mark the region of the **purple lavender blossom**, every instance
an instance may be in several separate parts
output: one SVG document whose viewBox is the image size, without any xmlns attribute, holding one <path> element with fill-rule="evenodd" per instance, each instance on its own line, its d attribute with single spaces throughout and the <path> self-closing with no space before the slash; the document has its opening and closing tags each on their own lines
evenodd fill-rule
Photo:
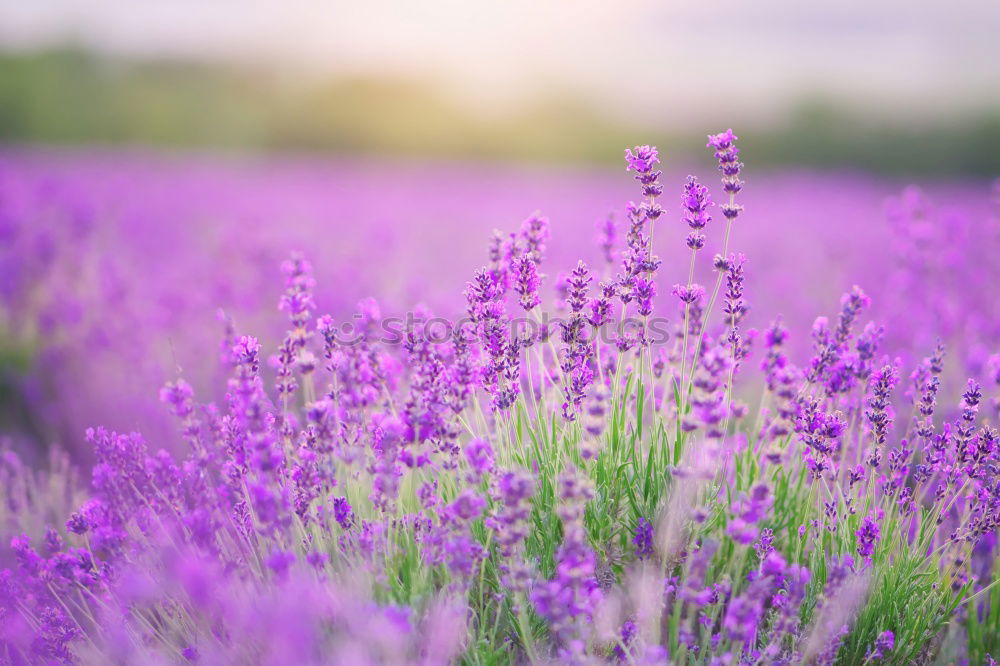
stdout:
<svg viewBox="0 0 1000 666">
<path fill-rule="evenodd" d="M 511 336 L 509 321 L 502 299 L 504 289 L 486 269 L 481 269 L 468 285 L 465 293 L 468 305 L 468 312 L 476 330 L 481 347 L 485 350 L 487 358 L 483 359 L 480 376 L 482 383 L 492 396 L 491 408 L 495 411 L 510 409 L 520 392 L 520 342 Z"/>
<path fill-rule="evenodd" d="M 727 315 L 726 322 L 732 327 L 737 327 L 747 311 L 746 303 L 743 299 L 744 291 L 744 266 L 746 262 L 745 255 L 741 254 L 730 254 L 727 264 L 726 279 L 726 291 L 723 311 Z"/>
<path fill-rule="evenodd" d="M 626 650 L 631 654 L 630 648 L 638 630 L 637 626 L 633 620 L 626 620 L 622 625 L 620 633 L 620 644 L 614 646 L 613 653 L 618 661 L 625 661 L 628 657 Z"/>
<path fill-rule="evenodd" d="M 689 305 L 695 303 L 704 298 L 705 292 L 704 288 L 697 284 L 687 285 L 675 284 L 672 289 L 672 294 L 678 298 L 683 303 Z"/>
<path fill-rule="evenodd" d="M 519 237 L 525 256 L 530 257 L 538 266 L 542 262 L 546 248 L 545 244 L 548 240 L 550 235 L 549 222 L 548 218 L 543 216 L 536 212 L 522 222 Z"/>
<path fill-rule="evenodd" d="M 656 294 L 656 286 L 654 281 L 640 277 L 636 279 L 634 288 L 638 312 L 641 316 L 646 317 L 652 314 L 653 304 L 653 299 Z"/>
<path fill-rule="evenodd" d="M 556 553 L 556 575 L 549 580 L 537 582 L 531 593 L 531 599 L 537 612 L 546 619 L 558 642 L 564 648 L 572 648 L 588 635 L 594 613 L 602 595 L 596 579 L 596 557 L 587 543 L 586 532 L 583 526 L 583 516 L 586 503 L 593 498 L 592 482 L 577 471 L 571 469 L 564 472 L 558 479 L 559 501 L 558 513 L 563 525 L 564 534 L 562 543 Z"/>
<path fill-rule="evenodd" d="M 614 263 L 616 259 L 616 250 L 618 239 L 618 229 L 615 220 L 614 215 L 609 213 L 606 217 L 596 223 L 597 232 L 596 241 L 606 264 L 610 265 Z"/>
<path fill-rule="evenodd" d="M 890 401 L 890 393 L 898 381 L 898 371 L 895 366 L 886 364 L 871 377 L 869 389 L 868 406 L 865 416 L 871 426 L 875 446 L 884 446 L 886 442 L 888 429 L 892 422 L 893 416 Z"/>
<path fill-rule="evenodd" d="M 521 307 L 526 311 L 530 311 L 539 305 L 541 301 L 538 292 L 541 280 L 537 272 L 537 264 L 526 254 L 513 260 L 511 271 L 514 277 L 514 291 L 519 294 Z"/>
<path fill-rule="evenodd" d="M 561 338 L 563 346 L 560 352 L 560 366 L 565 379 L 563 388 L 564 400 L 562 409 L 564 418 L 569 421 L 575 420 L 594 375 L 593 365 L 594 345 L 588 336 L 587 326 L 588 320 L 583 311 L 588 302 L 587 295 L 592 278 L 586 265 L 581 260 L 570 276 L 568 293 L 566 301 L 570 309 L 570 315 L 567 321 L 559 323 L 562 329 Z"/>
<path fill-rule="evenodd" d="M 646 145 L 624 150 L 627 165 L 626 170 L 632 170 L 636 172 L 635 178 L 642 186 L 643 196 L 653 198 L 662 194 L 662 187 L 658 181 L 661 171 L 654 171 L 655 165 L 659 163 L 658 152 L 656 147 Z M 655 209 L 649 209 L 645 212 L 650 219 L 655 220 L 659 215 L 659 211 Z"/>
<path fill-rule="evenodd" d="M 700 184 L 694 176 L 688 176 L 682 199 L 682 207 L 687 211 L 683 219 L 688 225 L 691 230 L 686 239 L 687 246 L 693 250 L 698 250 L 705 246 L 705 237 L 702 231 L 712 219 L 708 212 L 708 208 L 713 205 L 707 187 Z"/>
<path fill-rule="evenodd" d="M 474 483 L 478 483 L 492 470 L 494 461 L 494 451 L 487 441 L 480 439 L 474 439 L 465 446 L 465 457 L 469 467 L 469 480 Z"/>
<path fill-rule="evenodd" d="M 763 560 L 769 553 L 773 551 L 773 531 L 768 528 L 761 530 L 759 541 L 753 545 L 759 559 Z"/>
<path fill-rule="evenodd" d="M 512 556 L 528 534 L 528 526 L 527 522 L 531 512 L 531 499 L 534 494 L 534 482 L 531 476 L 525 473 L 516 471 L 504 471 L 495 477 L 493 494 L 497 505 L 494 515 L 486 521 L 488 527 L 494 531 L 496 540 L 502 552 L 508 557 Z"/>
<path fill-rule="evenodd" d="M 819 319 L 814 327 L 814 337 L 817 353 L 811 360 L 808 378 L 811 383 L 823 379 L 828 393 L 832 395 L 841 392 L 832 385 L 837 380 L 836 367 L 847 351 L 848 342 L 852 334 L 852 327 L 860 312 L 871 305 L 871 300 L 856 284 L 849 293 L 842 295 L 841 308 L 836 328 L 829 332 L 825 318 Z"/>
<path fill-rule="evenodd" d="M 870 561 L 871 555 L 874 553 L 875 545 L 881 537 L 878 523 L 872 516 L 867 516 L 863 518 L 861 525 L 855 533 L 857 538 L 857 553 Z"/>
<path fill-rule="evenodd" d="M 887 630 L 879 634 L 866 655 L 866 662 L 883 659 L 891 653 L 894 647 L 895 641 L 895 637 L 892 631 Z"/>
<path fill-rule="evenodd" d="M 315 305 L 311 291 L 316 281 L 311 277 L 312 267 L 300 253 L 294 253 L 291 258 L 282 264 L 282 270 L 286 276 L 286 291 L 280 299 L 279 309 L 288 312 L 291 326 L 279 351 L 277 362 L 277 382 L 276 389 L 279 394 L 290 394 L 296 390 L 297 386 L 294 376 L 294 370 L 308 370 L 302 374 L 308 374 L 312 371 L 311 355 L 305 350 L 312 333 L 308 325 L 311 320 Z"/>
<path fill-rule="evenodd" d="M 592 327 L 598 328 L 606 324 L 611 320 L 612 306 L 612 299 L 616 293 L 616 287 L 613 283 L 601 282 L 599 286 L 600 291 L 600 295 L 592 299 L 589 304 L 590 310 L 588 321 Z"/>
<path fill-rule="evenodd" d="M 640 517 L 637 524 L 632 542 L 635 547 L 636 556 L 640 559 L 647 559 L 653 555 L 653 525 L 643 517 Z"/>
<path fill-rule="evenodd" d="M 725 132 L 709 136 L 707 147 L 714 148 L 715 156 L 719 162 L 719 169 L 722 173 L 723 190 L 730 195 L 730 201 L 719 206 L 728 222 L 733 222 L 744 208 L 740 205 L 733 203 L 733 197 L 742 190 L 743 182 L 739 178 L 743 165 L 738 159 L 740 151 L 734 146 L 737 138 L 730 129 Z"/>
<path fill-rule="evenodd" d="M 346 497 L 338 497 L 333 499 L 333 507 L 335 520 L 343 529 L 347 529 L 352 526 L 354 521 L 353 516 L 353 510 Z"/>
</svg>

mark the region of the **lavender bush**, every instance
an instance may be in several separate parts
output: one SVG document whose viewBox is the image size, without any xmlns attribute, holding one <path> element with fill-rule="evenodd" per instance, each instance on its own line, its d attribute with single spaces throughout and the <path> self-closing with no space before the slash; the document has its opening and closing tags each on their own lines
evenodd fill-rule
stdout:
<svg viewBox="0 0 1000 666">
<path fill-rule="evenodd" d="M 147 441 L 141 434 L 90 428 L 85 435 L 94 457 L 89 490 L 65 455 L 54 450 L 47 465 L 26 465 L 9 449 L 0 464 L 4 501 L 0 515 L 9 546 L 0 557 L 0 659 L 13 663 L 351 663 L 905 664 L 955 660 L 993 664 L 1000 627 L 995 547 L 1000 516 L 999 356 L 988 352 L 998 341 L 989 250 L 999 228 L 995 219 L 968 237 L 940 224 L 926 201 L 910 190 L 889 209 L 901 248 L 872 291 L 855 285 L 806 331 L 799 321 L 763 318 L 749 307 L 758 263 L 740 228 L 756 223 L 737 140 L 732 130 L 708 137 L 721 179 L 690 177 L 674 188 L 660 172 L 657 148 L 642 145 L 624 152 L 637 196 L 620 221 L 601 219 L 593 262 L 554 263 L 549 219 L 538 213 L 489 241 L 486 264 L 467 279 L 464 312 L 440 318 L 424 307 L 397 321 L 370 298 L 359 303 L 356 317 L 320 313 L 316 278 L 307 257 L 295 253 L 283 263 L 285 332 L 267 350 L 252 331 L 224 317 L 222 346 L 207 353 L 226 375 L 222 400 L 200 400 L 181 372 L 159 392 L 178 434 Z M 867 320 L 891 280 L 897 293 L 915 294 L 878 324 Z M 944 341 L 964 335 L 974 341 L 957 368 Z M 675 237 L 679 262 L 660 260 L 653 238 Z M 5 296 L 14 311 L 28 311 L 30 289 L 12 287 Z M 968 369 L 974 376 L 955 393 L 951 377 Z M 960 309 L 979 295 L 984 306 L 968 316 Z"/>
</svg>

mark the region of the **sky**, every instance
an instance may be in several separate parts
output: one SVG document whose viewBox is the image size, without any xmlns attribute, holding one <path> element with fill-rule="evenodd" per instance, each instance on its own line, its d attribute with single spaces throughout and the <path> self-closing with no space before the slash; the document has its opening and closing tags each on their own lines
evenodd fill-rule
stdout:
<svg viewBox="0 0 1000 666">
<path fill-rule="evenodd" d="M 113 54 L 195 58 L 272 64 L 293 76 L 388 74 L 434 81 L 454 97 L 485 112 L 499 112 L 555 92 L 574 95 L 603 110 L 631 120 L 656 121 L 660 115 L 701 123 L 730 115 L 735 106 L 742 116 L 774 117 L 793 102 L 812 96 L 899 118 L 933 118 L 959 111 L 1000 105 L 1000 2 L 987 0 L 709 0 L 681 2 L 667 0 L 245 0 L 0 0 L 0 48 L 29 49 L 73 42 Z"/>
</svg>

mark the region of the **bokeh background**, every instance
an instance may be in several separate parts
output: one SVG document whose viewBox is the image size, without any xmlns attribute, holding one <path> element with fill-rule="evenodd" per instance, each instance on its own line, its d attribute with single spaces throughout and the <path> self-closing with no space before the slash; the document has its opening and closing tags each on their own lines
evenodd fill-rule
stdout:
<svg viewBox="0 0 1000 666">
<path fill-rule="evenodd" d="M 599 266 L 593 225 L 639 195 L 623 169 L 622 148 L 640 143 L 657 143 L 664 161 L 667 213 L 655 244 L 665 262 L 660 311 L 672 315 L 668 285 L 685 277 L 678 199 L 685 174 L 716 182 L 704 135 L 732 127 L 740 134 L 748 182 L 734 247 L 747 253 L 752 324 L 762 326 L 781 313 L 804 354 L 813 317 L 836 312 L 838 295 L 858 282 L 875 298 L 871 316 L 888 326 L 893 355 L 922 357 L 940 336 L 950 343 L 957 374 L 979 373 L 999 339 L 1000 224 L 992 181 L 1000 172 L 1000 4 L 973 0 L 940 3 L 846 0 L 684 3 L 669 1 L 486 1 L 176 0 L 38 0 L 0 5 L 0 429 L 16 447 L 38 452 L 54 442 L 75 449 L 90 424 L 144 432 L 156 447 L 170 441 L 174 425 L 156 398 L 162 383 L 183 374 L 206 400 L 222 397 L 225 373 L 218 363 L 221 308 L 240 332 L 256 334 L 272 349 L 282 329 L 280 260 L 303 249 L 316 268 L 319 309 L 347 318 L 359 297 L 376 296 L 388 313 L 424 304 L 447 315 L 460 311 L 463 283 L 482 262 L 492 229 L 512 230 L 536 208 L 552 219 L 548 287 L 580 257 Z"/>
<path fill-rule="evenodd" d="M 206 1 L 38 0 L 0 6 L 0 42 L 3 47 L 0 136 L 11 142 L 133 144 L 184 147 L 462 157 L 578 163 L 615 163 L 621 145 L 642 136 L 674 152 L 697 150 L 706 127 L 739 125 L 756 164 L 807 164 L 859 167 L 883 172 L 991 176 L 997 172 L 1000 131 L 1000 48 L 995 37 L 1000 11 L 995 3 L 967 0 L 944 3 L 770 0 L 751 4 L 734 0 L 698 3 L 661 0 L 512 2 L 378 0 L 363 3 L 317 0 Z"/>
</svg>

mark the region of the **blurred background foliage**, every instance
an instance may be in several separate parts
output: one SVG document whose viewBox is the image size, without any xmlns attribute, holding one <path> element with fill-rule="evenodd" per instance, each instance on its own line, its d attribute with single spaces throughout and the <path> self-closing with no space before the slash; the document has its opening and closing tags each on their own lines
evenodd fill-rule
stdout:
<svg viewBox="0 0 1000 666">
<path fill-rule="evenodd" d="M 555 88 L 519 109 L 495 114 L 483 113 L 451 97 L 431 79 L 414 76 L 329 74 L 291 81 L 278 69 L 253 64 L 158 58 L 152 59 L 111 57 L 76 47 L 0 53 L 0 141 L 8 145 L 33 144 L 67 145 L 98 144 L 261 151 L 287 151 L 579 163 L 618 163 L 622 146 L 653 141 L 676 156 L 701 155 L 704 145 L 693 132 L 604 115 L 582 98 Z M 990 177 L 1000 173 L 1000 109 L 988 105 L 964 110 L 959 117 L 905 118 L 805 94 L 776 118 L 757 121 L 758 127 L 740 126 L 744 148 L 759 166 L 789 164 L 858 169 L 909 177 L 932 175 Z"/>
</svg>

